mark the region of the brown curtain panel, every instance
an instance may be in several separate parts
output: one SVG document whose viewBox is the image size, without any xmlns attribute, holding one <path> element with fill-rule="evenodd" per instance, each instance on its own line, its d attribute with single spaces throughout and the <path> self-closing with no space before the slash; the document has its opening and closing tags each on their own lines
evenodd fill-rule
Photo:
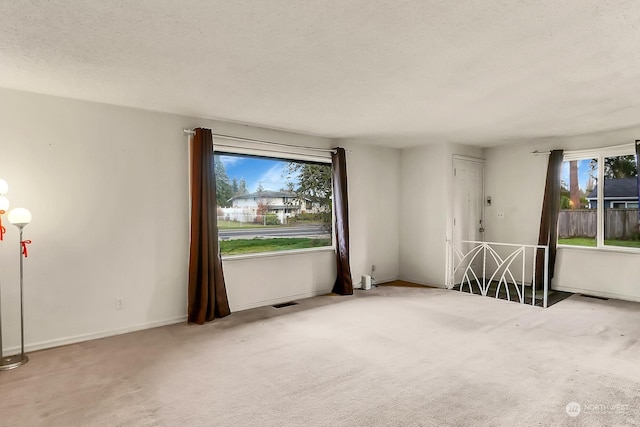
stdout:
<svg viewBox="0 0 640 427">
<path fill-rule="evenodd" d="M 216 191 L 213 152 L 213 137 L 210 129 L 197 128 L 193 139 L 191 165 L 191 225 L 188 294 L 188 323 L 204 324 L 204 322 L 229 315 L 230 311 L 226 290 L 218 241 Z"/>
<path fill-rule="evenodd" d="M 639 200 L 640 202 L 640 140 L 636 140 L 635 143 L 636 162 L 637 176 L 637 191 Z M 640 232 L 640 208 L 638 211 L 638 223 L 639 223 L 637 232 Z"/>
<path fill-rule="evenodd" d="M 337 277 L 333 288 L 333 292 L 341 295 L 349 295 L 353 294 L 353 286 L 350 267 L 349 254 L 349 236 L 348 213 L 347 179 L 346 164 L 346 156 L 344 148 L 339 148 L 332 155 L 332 167 L 333 197 L 335 213 L 335 228 L 336 243 Z"/>
<path fill-rule="evenodd" d="M 557 250 L 557 231 L 560 202 L 561 173 L 563 158 L 563 150 L 553 150 L 550 154 L 546 180 L 545 190 L 541 218 L 538 245 L 548 245 L 549 249 L 548 278 L 550 288 L 551 280 L 554 275 L 556 254 Z M 544 269 L 544 250 L 538 250 L 536 261 L 536 288 L 542 289 L 543 285 Z"/>
</svg>

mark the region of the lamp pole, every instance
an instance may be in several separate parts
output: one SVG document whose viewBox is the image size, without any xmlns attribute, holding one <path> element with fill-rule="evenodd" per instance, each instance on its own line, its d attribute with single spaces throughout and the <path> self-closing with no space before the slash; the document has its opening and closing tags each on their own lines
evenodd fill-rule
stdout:
<svg viewBox="0 0 640 427">
<path fill-rule="evenodd" d="M 21 360 L 25 360 L 21 363 L 26 363 L 28 359 L 24 352 L 24 323 L 23 300 L 23 281 L 24 277 L 23 270 L 23 256 L 26 251 L 26 247 L 23 238 L 23 232 L 24 224 L 19 224 L 20 246 L 20 262 L 19 271 L 20 283 L 20 314 L 21 336 Z"/>
<path fill-rule="evenodd" d="M 31 222 L 31 214 L 27 209 L 21 208 L 17 208 L 9 212 L 9 221 L 19 228 L 19 234 L 20 238 L 19 245 L 20 267 L 20 311 L 21 345 L 20 353 L 12 356 L 0 357 L 0 371 L 14 369 L 28 362 L 28 357 L 24 352 L 24 325 L 23 302 L 23 282 L 24 278 L 23 269 L 23 257 L 27 257 L 27 244 L 32 242 L 29 240 L 23 240 L 23 228 Z M 0 353 L 1 351 L 1 342 L 0 344 Z"/>
<path fill-rule="evenodd" d="M 4 364 L 3 349 L 2 328 L 2 309 L 1 289 L 1 285 L 0 287 L 0 370 L 2 370 L 3 362 Z"/>
</svg>

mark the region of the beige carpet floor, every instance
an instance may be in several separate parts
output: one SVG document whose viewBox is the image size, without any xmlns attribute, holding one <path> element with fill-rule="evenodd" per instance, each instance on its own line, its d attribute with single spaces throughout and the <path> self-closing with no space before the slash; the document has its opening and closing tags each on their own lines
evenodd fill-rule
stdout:
<svg viewBox="0 0 640 427">
<path fill-rule="evenodd" d="M 516 426 L 619 426 L 640 425 L 640 304 L 597 300 L 575 295 L 545 310 L 443 289 L 383 286 L 348 297 L 324 296 L 299 301 L 298 305 L 278 309 L 267 307 L 237 313 L 204 326 L 175 325 L 32 353 L 26 366 L 0 373 L 0 426 Z"/>
</svg>

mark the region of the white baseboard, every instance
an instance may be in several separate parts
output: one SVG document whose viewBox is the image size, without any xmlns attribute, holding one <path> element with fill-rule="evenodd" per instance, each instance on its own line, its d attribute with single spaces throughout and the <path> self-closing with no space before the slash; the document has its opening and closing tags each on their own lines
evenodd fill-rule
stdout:
<svg viewBox="0 0 640 427">
<path fill-rule="evenodd" d="M 306 293 L 299 294 L 295 294 L 277 298 L 265 300 L 242 304 L 229 304 L 232 312 L 240 311 L 282 303 L 292 301 L 292 300 L 308 298 L 329 293 L 333 290 L 330 288 Z"/>
<path fill-rule="evenodd" d="M 375 285 L 380 285 L 398 280 L 401 280 L 397 277 L 391 278 L 373 278 L 372 276 L 372 286 L 374 283 L 374 279 L 375 281 Z M 362 289 L 362 287 L 361 280 L 356 283 L 355 281 L 353 284 L 353 288 L 356 289 Z"/>
<path fill-rule="evenodd" d="M 25 344 L 25 352 L 29 352 L 73 344 L 81 342 L 104 338 L 121 334 L 159 327 L 188 321 L 186 315 L 176 318 L 146 323 L 118 329 L 77 335 L 68 337 L 28 344 Z M 5 354 L 15 354 L 21 351 L 19 346 L 16 346 L 5 349 Z"/>
<path fill-rule="evenodd" d="M 432 287 L 441 288 L 445 289 L 446 287 L 442 284 L 438 284 L 428 283 L 421 280 L 408 277 L 402 277 L 402 276 L 396 280 L 400 280 L 425 286 Z"/>
<path fill-rule="evenodd" d="M 397 280 L 401 280 L 397 277 L 392 277 L 394 278 L 375 278 L 375 281 L 378 285 L 387 283 L 392 282 Z"/>
<path fill-rule="evenodd" d="M 176 318 L 145 323 L 118 329 L 82 334 L 34 343 L 25 344 L 25 352 L 30 352 L 83 342 L 148 329 L 179 323 L 187 321 L 187 316 L 183 315 Z M 308 298 L 326 294 L 331 292 L 331 288 L 298 294 L 243 304 L 231 305 L 231 312 L 235 312 L 292 301 L 292 300 Z M 14 354 L 20 351 L 20 346 L 5 348 L 5 354 Z M 381 284 L 398 280 L 406 280 L 404 279 L 392 278 L 394 279 L 377 279 L 376 283 Z M 413 280 L 407 280 L 414 283 L 423 284 Z"/>
<path fill-rule="evenodd" d="M 622 300 L 636 302 L 640 302 L 640 296 L 635 296 L 623 294 L 619 294 L 610 292 L 602 291 L 598 291 L 587 289 L 577 288 L 566 286 L 558 286 L 554 285 L 552 289 L 553 290 L 575 293 L 606 298 Z"/>
<path fill-rule="evenodd" d="M 146 323 L 112 330 L 89 333 L 33 343 L 25 344 L 25 352 L 30 352 L 83 342 L 148 329 L 179 323 L 187 321 L 187 316 L 184 315 L 176 318 Z M 287 296 L 279 298 L 249 303 L 230 306 L 232 313 L 239 311 L 286 302 L 320 295 L 330 293 L 332 289 L 327 289 L 306 293 Z M 5 354 L 17 354 L 20 350 L 19 346 L 4 348 Z"/>
</svg>

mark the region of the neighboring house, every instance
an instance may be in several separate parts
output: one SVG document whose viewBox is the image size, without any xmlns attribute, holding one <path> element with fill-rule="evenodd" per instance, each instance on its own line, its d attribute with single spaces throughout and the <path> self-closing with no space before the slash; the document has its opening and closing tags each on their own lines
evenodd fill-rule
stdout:
<svg viewBox="0 0 640 427">
<path fill-rule="evenodd" d="M 636 176 L 629 178 L 622 178 L 618 179 L 610 178 L 605 178 L 604 191 L 604 198 L 605 208 L 638 208 L 638 189 Z M 597 209 L 597 186 L 587 195 L 589 209 Z"/>
<path fill-rule="evenodd" d="M 300 198 L 295 192 L 281 191 L 267 191 L 256 192 L 234 197 L 230 199 L 232 208 L 223 208 L 224 216 L 231 220 L 246 222 L 251 222 L 258 216 L 258 209 L 260 205 L 266 206 L 266 212 L 270 214 L 276 214 L 281 223 L 285 223 L 287 218 L 294 216 L 300 213 L 317 213 L 323 211 L 320 203 L 308 198 Z"/>
</svg>

